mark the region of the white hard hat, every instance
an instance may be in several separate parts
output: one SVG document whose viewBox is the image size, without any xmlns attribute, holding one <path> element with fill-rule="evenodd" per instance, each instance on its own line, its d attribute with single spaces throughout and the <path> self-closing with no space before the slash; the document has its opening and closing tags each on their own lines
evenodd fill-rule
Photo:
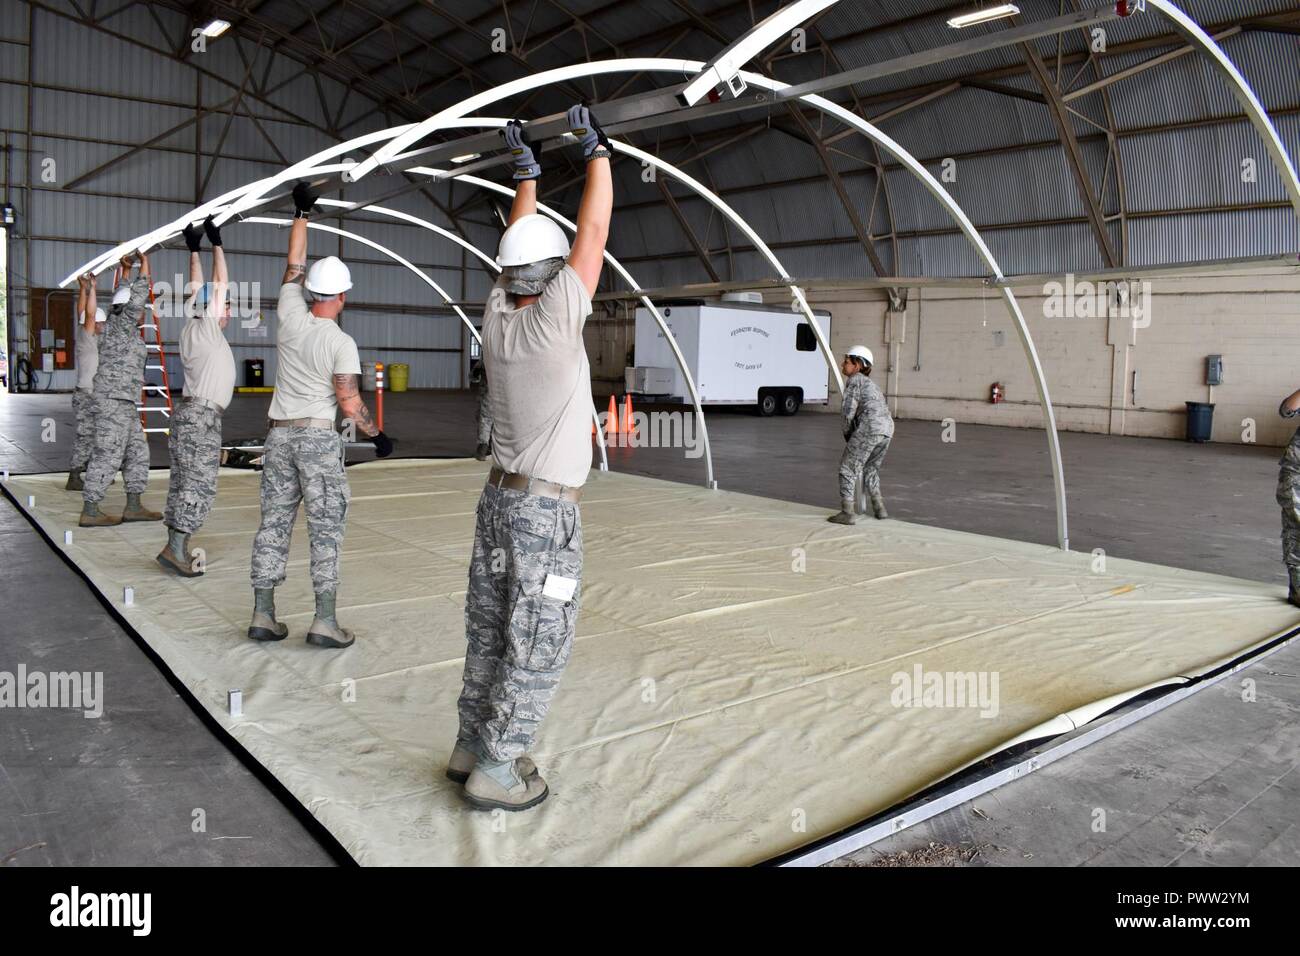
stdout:
<svg viewBox="0 0 1300 956">
<path fill-rule="evenodd" d="M 874 359 L 871 350 L 863 345 L 854 345 L 846 352 L 846 356 L 859 358 L 869 366 L 874 366 Z"/>
<path fill-rule="evenodd" d="M 131 286 L 125 283 L 120 285 L 113 295 L 112 302 L 113 305 L 122 305 L 129 301 L 131 294 Z"/>
<path fill-rule="evenodd" d="M 570 248 L 566 235 L 557 223 L 544 215 L 533 213 L 521 217 L 507 228 L 500 241 L 497 262 L 502 267 L 526 265 L 557 257 L 562 258 L 569 256 Z"/>
<path fill-rule="evenodd" d="M 353 287 L 349 268 L 337 256 L 329 256 L 315 262 L 309 270 L 305 282 L 307 290 L 317 295 L 332 296 L 348 291 Z"/>
</svg>

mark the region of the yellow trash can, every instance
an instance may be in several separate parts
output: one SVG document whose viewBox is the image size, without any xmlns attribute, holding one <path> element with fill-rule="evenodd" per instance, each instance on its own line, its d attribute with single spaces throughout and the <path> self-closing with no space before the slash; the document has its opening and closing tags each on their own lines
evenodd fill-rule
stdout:
<svg viewBox="0 0 1300 956">
<path fill-rule="evenodd" d="M 409 374 L 409 364 L 403 363 L 396 363 L 385 366 L 388 374 L 388 388 L 394 392 L 404 392 L 408 390 Z"/>
</svg>

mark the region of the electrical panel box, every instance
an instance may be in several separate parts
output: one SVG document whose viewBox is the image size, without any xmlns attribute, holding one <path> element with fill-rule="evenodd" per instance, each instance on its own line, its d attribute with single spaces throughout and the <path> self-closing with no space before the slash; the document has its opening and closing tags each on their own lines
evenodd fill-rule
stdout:
<svg viewBox="0 0 1300 956">
<path fill-rule="evenodd" d="M 1223 384 L 1223 362 L 1222 355 L 1207 355 L 1206 362 L 1206 385 L 1215 386 Z"/>
</svg>

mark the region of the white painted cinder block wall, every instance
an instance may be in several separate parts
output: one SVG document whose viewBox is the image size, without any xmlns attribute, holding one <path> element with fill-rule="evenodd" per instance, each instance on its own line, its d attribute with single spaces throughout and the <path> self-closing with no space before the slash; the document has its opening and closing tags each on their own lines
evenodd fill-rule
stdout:
<svg viewBox="0 0 1300 956">
<path fill-rule="evenodd" d="M 1256 422 L 1255 443 L 1285 445 L 1296 426 L 1277 417 L 1278 402 L 1300 386 L 1300 269 L 1151 280 L 1152 313 L 1149 327 L 1128 330 L 1130 345 L 1111 346 L 1106 318 L 1047 318 L 1043 286 L 1015 290 L 1042 361 L 1061 430 L 1181 439 L 1185 433 L 1185 400 L 1215 402 L 1213 441 L 1242 443 L 1245 418 Z M 873 376 L 889 396 L 897 417 L 1041 428 L 1042 418 L 1028 366 L 1008 310 L 995 291 L 926 288 L 910 290 L 905 326 L 896 316 L 892 360 L 885 300 L 877 290 L 828 290 L 809 297 L 814 305 L 833 313 L 832 346 L 838 354 L 857 342 L 869 346 L 878 360 Z M 1211 354 L 1224 355 L 1224 384 L 1211 389 L 1205 385 L 1205 357 Z M 1006 402 L 996 405 L 989 403 L 990 386 L 996 381 L 1006 387 Z M 823 411 L 838 412 L 836 395 Z"/>
</svg>

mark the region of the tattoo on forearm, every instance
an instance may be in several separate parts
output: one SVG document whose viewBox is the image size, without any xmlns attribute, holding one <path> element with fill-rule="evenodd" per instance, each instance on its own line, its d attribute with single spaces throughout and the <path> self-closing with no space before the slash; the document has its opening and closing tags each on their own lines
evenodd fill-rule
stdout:
<svg viewBox="0 0 1300 956">
<path fill-rule="evenodd" d="M 294 263 L 290 262 L 287 267 L 282 280 L 283 283 L 297 283 L 301 284 L 305 281 L 306 263 Z"/>
<path fill-rule="evenodd" d="M 379 430 L 359 393 L 359 377 L 354 374 L 335 374 L 334 379 L 335 395 L 341 409 L 346 417 L 350 418 L 358 429 L 365 435 L 373 437 Z"/>
</svg>

